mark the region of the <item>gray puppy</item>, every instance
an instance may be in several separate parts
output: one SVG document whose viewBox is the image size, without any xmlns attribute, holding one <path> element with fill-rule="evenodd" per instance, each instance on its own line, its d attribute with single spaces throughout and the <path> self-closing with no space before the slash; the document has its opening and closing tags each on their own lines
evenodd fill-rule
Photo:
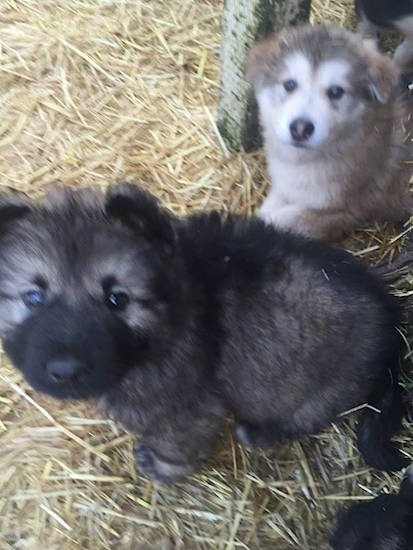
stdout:
<svg viewBox="0 0 413 550">
<path fill-rule="evenodd" d="M 102 409 L 130 430 L 144 435 L 134 451 L 137 464 L 147 474 L 160 482 L 170 482 L 189 474 L 209 451 L 218 434 L 222 418 L 229 412 L 235 416 L 237 438 L 249 447 L 272 446 L 284 440 L 319 431 L 346 410 L 369 403 L 362 414 L 358 429 L 358 445 L 367 463 L 380 469 L 397 470 L 406 463 L 389 440 L 401 427 L 402 409 L 398 381 L 400 342 L 396 328 L 400 317 L 393 299 L 374 276 L 348 254 L 322 243 L 276 230 L 260 220 L 206 213 L 179 219 L 164 210 L 152 196 L 127 183 L 111 188 L 105 198 L 88 191 L 62 189 L 41 201 L 32 201 L 13 196 L 0 200 L 0 333 L 10 358 L 34 388 L 60 398 L 97 398 Z"/>
</svg>

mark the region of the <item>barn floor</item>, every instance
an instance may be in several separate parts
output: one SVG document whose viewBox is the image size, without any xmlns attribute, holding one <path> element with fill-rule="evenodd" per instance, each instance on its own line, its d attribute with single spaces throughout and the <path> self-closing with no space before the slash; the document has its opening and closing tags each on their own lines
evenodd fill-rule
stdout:
<svg viewBox="0 0 413 550">
<path fill-rule="evenodd" d="M 222 0 L 139 1 L 81 0 L 2 0 L 0 15 L 0 187 L 13 187 L 35 196 L 54 180 L 72 184 L 105 184 L 130 178 L 155 193 L 177 213 L 215 207 L 251 214 L 269 184 L 263 154 L 230 153 L 220 144 L 215 125 Z M 133 438 L 110 421 L 101 419 L 92 405 L 54 401 L 32 391 L 2 355 L 0 370 L 0 546 L 1 550 L 144 549 L 292 549 L 320 550 L 338 507 L 397 487 L 400 478 L 367 469 L 354 446 L 353 417 L 317 435 L 282 447 L 271 453 L 252 455 L 233 442 L 229 424 L 215 453 L 199 472 L 182 483 L 168 487 L 155 486 L 135 470 L 131 452 Z M 356 233 L 343 244 L 368 262 L 393 253 L 402 241 L 394 227 L 375 226 Z M 316 0 L 313 7 L 313 19 L 351 24 L 351 2 Z M 413 427 L 408 421 L 399 440 L 406 455 L 413 458 Z M 413 295 L 413 282 L 408 278 L 398 285 L 398 294 Z"/>
</svg>

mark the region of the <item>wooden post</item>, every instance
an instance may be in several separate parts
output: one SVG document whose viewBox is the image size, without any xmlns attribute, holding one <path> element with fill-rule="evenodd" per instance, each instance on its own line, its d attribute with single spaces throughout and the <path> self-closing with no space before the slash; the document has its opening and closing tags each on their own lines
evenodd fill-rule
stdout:
<svg viewBox="0 0 413 550">
<path fill-rule="evenodd" d="M 253 150 L 261 145 L 261 140 L 257 116 L 258 112 L 256 103 L 251 88 L 244 75 L 246 62 L 251 45 L 272 31 L 276 31 L 288 25 L 294 24 L 308 20 L 310 9 L 311 0 L 224 0 L 220 62 L 220 92 L 218 108 L 218 129 L 230 148 L 237 150 Z"/>
</svg>

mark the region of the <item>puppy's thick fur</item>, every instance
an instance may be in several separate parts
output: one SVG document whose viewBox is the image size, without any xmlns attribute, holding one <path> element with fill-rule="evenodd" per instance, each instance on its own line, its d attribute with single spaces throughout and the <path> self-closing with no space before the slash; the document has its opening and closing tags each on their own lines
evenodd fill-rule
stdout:
<svg viewBox="0 0 413 550">
<path fill-rule="evenodd" d="M 383 494 L 368 502 L 359 503 L 352 506 L 348 509 L 339 513 L 338 524 L 330 542 L 333 550 L 412 550 L 413 546 L 413 468 L 409 467 L 402 481 L 399 494 Z"/>
<path fill-rule="evenodd" d="M 403 42 L 397 47 L 394 56 L 395 61 L 404 69 L 409 67 L 413 62 L 413 0 L 355 0 L 355 11 L 361 23 L 360 28 L 361 33 L 365 36 L 375 35 L 376 28 L 382 28 L 399 32 L 405 37 Z"/>
<path fill-rule="evenodd" d="M 238 440 L 249 446 L 268 446 L 320 430 L 344 411 L 368 403 L 381 411 L 367 407 L 362 414 L 358 430 L 359 447 L 369 465 L 384 469 L 400 469 L 405 461 L 390 444 L 390 437 L 400 429 L 402 410 L 398 383 L 399 337 L 396 329 L 399 319 L 397 306 L 378 280 L 348 254 L 322 243 L 280 232 L 260 220 L 222 216 L 214 212 L 177 219 L 159 206 L 154 198 L 133 185 L 123 184 L 109 190 L 105 204 L 91 192 L 63 190 L 42 202 L 5 198 L 0 204 L 0 331 L 7 353 L 34 388 L 60 398 L 98 398 L 101 408 L 129 429 L 144 436 L 134 452 L 138 466 L 152 478 L 169 482 L 190 473 L 208 452 L 218 434 L 222 418 L 228 411 L 236 417 Z"/>
<path fill-rule="evenodd" d="M 268 222 L 311 236 L 333 240 L 369 221 L 401 221 L 412 213 L 412 202 L 408 187 L 412 169 L 407 162 L 411 148 L 406 136 L 408 131 L 405 127 L 409 109 L 407 94 L 398 94 L 399 78 L 397 66 L 391 59 L 379 52 L 372 41 L 363 41 L 362 37 L 341 28 L 308 25 L 284 30 L 252 48 L 246 75 L 253 83 L 258 104 L 268 166 L 272 184 L 270 192 L 260 210 L 260 216 Z"/>
</svg>

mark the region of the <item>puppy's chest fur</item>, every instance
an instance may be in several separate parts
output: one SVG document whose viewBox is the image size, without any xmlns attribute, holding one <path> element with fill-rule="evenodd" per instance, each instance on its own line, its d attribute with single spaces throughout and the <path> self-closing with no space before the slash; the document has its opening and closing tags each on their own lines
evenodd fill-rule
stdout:
<svg viewBox="0 0 413 550">
<path fill-rule="evenodd" d="M 353 140 L 344 140 L 334 152 L 315 152 L 311 155 L 284 145 L 265 132 L 265 146 L 269 173 L 272 185 L 269 193 L 260 210 L 260 217 L 275 225 L 320 238 L 334 239 L 364 222 L 372 220 L 383 221 L 399 221 L 410 214 L 412 202 L 407 184 L 411 170 L 405 161 L 407 148 L 402 142 L 399 128 L 393 128 L 391 120 L 383 120 L 368 134 Z"/>
<path fill-rule="evenodd" d="M 336 206 L 345 200 L 346 187 L 340 177 L 342 172 L 337 170 L 337 166 L 332 166 L 324 161 L 316 161 L 307 163 L 303 165 L 283 160 L 268 152 L 268 166 L 273 186 L 272 193 L 276 196 L 280 207 L 293 204 L 303 208 L 326 209 Z"/>
</svg>

